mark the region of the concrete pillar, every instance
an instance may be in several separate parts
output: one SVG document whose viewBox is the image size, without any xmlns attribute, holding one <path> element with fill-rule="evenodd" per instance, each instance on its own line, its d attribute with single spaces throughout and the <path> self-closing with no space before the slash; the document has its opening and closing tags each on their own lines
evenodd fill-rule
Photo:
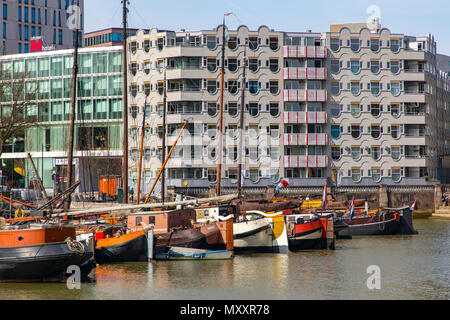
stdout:
<svg viewBox="0 0 450 320">
<path fill-rule="evenodd" d="M 434 209 L 435 211 L 439 209 L 441 207 L 442 203 L 442 186 L 440 185 L 434 185 Z"/>
<path fill-rule="evenodd" d="M 379 207 L 388 207 L 388 199 L 387 186 L 385 185 L 379 185 Z"/>
</svg>

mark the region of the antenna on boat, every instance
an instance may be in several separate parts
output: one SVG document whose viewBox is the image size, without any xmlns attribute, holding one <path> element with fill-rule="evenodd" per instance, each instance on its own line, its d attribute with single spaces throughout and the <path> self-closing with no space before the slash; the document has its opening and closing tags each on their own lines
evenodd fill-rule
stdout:
<svg viewBox="0 0 450 320">
<path fill-rule="evenodd" d="M 220 109 L 219 132 L 218 156 L 217 179 L 217 183 L 216 196 L 220 196 L 221 186 L 221 174 L 222 166 L 223 132 L 223 107 L 224 83 L 225 65 L 224 67 L 225 61 L 225 17 L 232 13 L 227 13 L 223 15 L 222 34 L 222 48 L 221 71 L 221 77 L 220 100 Z"/>
<path fill-rule="evenodd" d="M 243 72 L 242 87 L 240 115 L 240 146 L 238 164 L 238 199 L 242 199 L 242 178 L 243 162 L 244 158 L 243 154 L 244 146 L 244 127 L 245 95 L 246 72 L 246 43 L 244 43 L 244 51 Z"/>
<path fill-rule="evenodd" d="M 120 0 L 123 4 L 123 92 L 123 155 L 122 168 L 123 200 L 122 198 L 123 203 L 128 203 L 128 95 L 127 72 L 127 16 L 128 12 L 127 5 L 131 2 L 128 0 Z"/>
<path fill-rule="evenodd" d="M 69 132 L 68 152 L 67 159 L 67 183 L 66 188 L 69 188 L 71 185 L 73 174 L 72 166 L 73 158 L 74 132 L 76 103 L 77 101 L 77 85 L 78 63 L 79 34 L 80 20 L 79 14 L 76 19 L 75 41 L 74 48 L 73 63 L 72 76 L 71 99 L 70 125 Z M 66 211 L 70 209 L 71 200 L 71 196 L 72 195 L 68 194 L 66 200 L 64 208 Z M 78 0 L 77 4 L 79 7 L 79 0 Z"/>
</svg>

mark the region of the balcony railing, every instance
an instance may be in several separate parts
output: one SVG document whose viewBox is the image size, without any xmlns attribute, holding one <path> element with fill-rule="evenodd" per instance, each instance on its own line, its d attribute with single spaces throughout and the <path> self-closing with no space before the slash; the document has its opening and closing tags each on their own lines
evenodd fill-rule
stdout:
<svg viewBox="0 0 450 320">
<path fill-rule="evenodd" d="M 283 78 L 286 80 L 304 80 L 302 79 L 309 80 L 325 80 L 326 78 L 326 68 L 284 68 L 283 71 Z"/>
<path fill-rule="evenodd" d="M 325 58 L 326 56 L 326 49 L 325 47 L 317 46 L 283 46 L 283 57 L 286 58 Z"/>
<path fill-rule="evenodd" d="M 317 134 L 284 134 L 283 137 L 283 143 L 285 146 L 288 145 L 327 145 L 327 134 L 323 133 L 319 133 Z"/>
<path fill-rule="evenodd" d="M 303 124 L 314 123 L 323 124 L 327 123 L 327 113 L 325 112 L 283 112 L 283 122 L 286 123 L 298 123 Z"/>
<path fill-rule="evenodd" d="M 328 159 L 328 157 L 323 155 L 318 155 L 314 156 L 284 156 L 283 159 L 284 167 L 287 168 L 291 167 L 299 168 L 303 167 L 318 168 L 322 168 L 327 167 Z"/>
<path fill-rule="evenodd" d="M 321 102 L 325 102 L 327 98 L 326 90 L 321 89 L 315 90 L 314 89 L 308 90 L 286 89 L 284 90 L 283 91 L 283 101 L 287 102 L 294 101 L 300 101 Z"/>
</svg>

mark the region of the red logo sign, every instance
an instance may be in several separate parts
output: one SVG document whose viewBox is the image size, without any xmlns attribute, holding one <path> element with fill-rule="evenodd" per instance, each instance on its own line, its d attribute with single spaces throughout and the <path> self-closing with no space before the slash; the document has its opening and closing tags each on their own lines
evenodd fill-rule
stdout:
<svg viewBox="0 0 450 320">
<path fill-rule="evenodd" d="M 31 43 L 31 48 L 30 52 L 41 52 L 42 50 L 42 39 L 38 39 L 40 40 L 32 40 Z"/>
</svg>

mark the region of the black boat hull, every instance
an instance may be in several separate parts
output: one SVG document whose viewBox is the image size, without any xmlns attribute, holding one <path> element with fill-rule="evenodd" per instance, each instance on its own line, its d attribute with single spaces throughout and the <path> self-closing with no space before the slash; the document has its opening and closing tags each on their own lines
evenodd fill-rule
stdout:
<svg viewBox="0 0 450 320">
<path fill-rule="evenodd" d="M 78 253 L 70 250 L 66 242 L 58 242 L 24 247 L 0 248 L 0 281 L 16 282 L 19 281 L 60 281 L 69 275 L 67 273 L 68 266 L 76 266 L 80 267 L 81 277 L 85 279 L 94 267 L 93 263 L 88 261 L 94 256 L 92 250 L 84 244 L 84 253 Z"/>
<path fill-rule="evenodd" d="M 338 232 L 338 236 L 345 236 L 343 237 L 362 235 L 360 236 L 375 235 L 394 235 L 419 234 L 413 227 L 412 216 L 411 212 L 408 208 L 401 210 L 397 219 L 392 215 L 388 216 L 380 216 L 367 223 L 355 223 L 356 219 L 352 221 L 346 220 L 348 227 Z"/>
<path fill-rule="evenodd" d="M 97 248 L 95 250 L 95 259 L 98 264 L 101 264 L 117 262 L 147 261 L 147 238 L 144 233 L 143 235 L 125 242 L 105 247 Z"/>
</svg>

